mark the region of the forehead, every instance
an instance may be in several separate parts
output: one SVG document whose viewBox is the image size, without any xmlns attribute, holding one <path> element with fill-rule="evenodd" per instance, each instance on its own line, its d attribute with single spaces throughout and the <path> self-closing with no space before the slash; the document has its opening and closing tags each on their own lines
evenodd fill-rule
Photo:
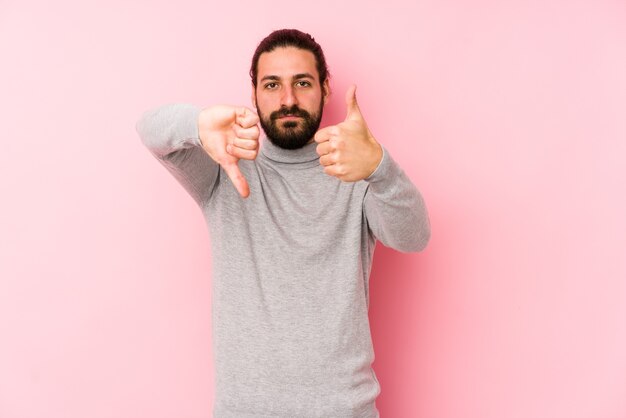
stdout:
<svg viewBox="0 0 626 418">
<path fill-rule="evenodd" d="M 318 78 L 315 56 L 312 52 L 294 47 L 279 47 L 269 52 L 265 52 L 260 55 L 257 67 L 257 78 L 260 79 L 268 75 L 277 76 L 283 78 L 287 78 L 297 74 L 309 73 Z"/>
</svg>

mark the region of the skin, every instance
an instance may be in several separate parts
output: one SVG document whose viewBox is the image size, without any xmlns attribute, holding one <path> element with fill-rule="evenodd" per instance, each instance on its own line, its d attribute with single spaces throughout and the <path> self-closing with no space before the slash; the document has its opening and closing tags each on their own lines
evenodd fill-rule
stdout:
<svg viewBox="0 0 626 418">
<path fill-rule="evenodd" d="M 295 105 L 313 115 L 319 111 L 321 102 L 325 105 L 328 101 L 330 89 L 328 79 L 321 86 L 316 66 L 315 56 L 310 51 L 289 47 L 284 48 L 277 48 L 270 52 L 261 54 L 257 68 L 257 86 L 252 88 L 251 98 L 253 105 L 257 108 L 259 116 L 267 119 L 271 113 L 282 108 L 290 108 Z M 301 125 L 302 121 L 299 117 L 287 117 L 278 118 L 277 124 L 280 130 L 284 130 L 283 125 L 287 123 Z"/>
<path fill-rule="evenodd" d="M 311 52 L 291 47 L 285 47 L 261 54 L 258 64 L 257 87 L 252 89 L 252 102 L 261 115 L 267 116 L 284 106 L 289 107 L 295 104 L 312 114 L 317 112 L 321 102 L 326 104 L 330 95 L 328 79 L 321 85 L 315 63 L 315 57 Z M 309 142 L 318 142 L 316 149 L 325 173 L 345 181 L 353 182 L 367 178 L 374 172 L 383 157 L 382 148 L 369 130 L 356 100 L 356 86 L 352 85 L 345 95 L 347 116 L 343 122 L 320 129 Z M 258 154 L 260 129 L 258 113 L 250 108 L 224 105 L 207 107 L 200 112 L 198 125 L 202 146 L 212 159 L 221 165 L 242 197 L 249 197 L 249 185 L 237 166 L 238 159 L 255 159 Z M 278 120 L 279 127 L 288 122 L 299 124 L 301 120 L 295 116 Z"/>
<path fill-rule="evenodd" d="M 313 139 L 318 143 L 316 150 L 320 158 L 320 163 L 324 168 L 325 173 L 347 182 L 355 182 L 369 177 L 379 165 L 383 155 L 382 148 L 369 130 L 358 105 L 356 98 L 356 85 L 352 85 L 348 90 L 345 97 L 347 112 L 344 122 L 318 130 Z"/>
</svg>

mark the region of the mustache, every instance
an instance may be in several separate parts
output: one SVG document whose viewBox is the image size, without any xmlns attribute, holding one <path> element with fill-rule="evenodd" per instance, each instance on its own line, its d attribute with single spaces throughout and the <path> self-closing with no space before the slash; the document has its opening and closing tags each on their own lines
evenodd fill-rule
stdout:
<svg viewBox="0 0 626 418">
<path fill-rule="evenodd" d="M 278 110 L 271 113 L 269 119 L 274 120 L 284 116 L 297 116 L 305 118 L 310 118 L 310 113 L 305 110 L 301 109 L 296 105 L 289 107 L 284 107 Z"/>
</svg>

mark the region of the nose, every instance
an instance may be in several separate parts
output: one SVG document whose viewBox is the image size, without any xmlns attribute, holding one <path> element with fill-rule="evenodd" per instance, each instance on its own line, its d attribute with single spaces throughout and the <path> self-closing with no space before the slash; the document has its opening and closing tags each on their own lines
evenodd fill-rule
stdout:
<svg viewBox="0 0 626 418">
<path fill-rule="evenodd" d="M 299 104 L 294 90 L 292 86 L 288 85 L 283 89 L 283 90 L 281 98 L 281 106 L 291 107 L 291 106 Z"/>
</svg>

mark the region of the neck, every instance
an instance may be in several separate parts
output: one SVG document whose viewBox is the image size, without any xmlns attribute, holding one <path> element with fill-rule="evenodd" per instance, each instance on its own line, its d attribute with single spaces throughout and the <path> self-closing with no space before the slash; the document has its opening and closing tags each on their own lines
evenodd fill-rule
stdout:
<svg viewBox="0 0 626 418">
<path fill-rule="evenodd" d="M 264 136 L 261 145 L 261 154 L 265 157 L 276 162 L 287 163 L 301 163 L 314 162 L 318 163 L 319 157 L 316 151 L 316 144 L 312 137 L 303 148 L 293 150 L 281 148 L 274 144 Z"/>
</svg>

